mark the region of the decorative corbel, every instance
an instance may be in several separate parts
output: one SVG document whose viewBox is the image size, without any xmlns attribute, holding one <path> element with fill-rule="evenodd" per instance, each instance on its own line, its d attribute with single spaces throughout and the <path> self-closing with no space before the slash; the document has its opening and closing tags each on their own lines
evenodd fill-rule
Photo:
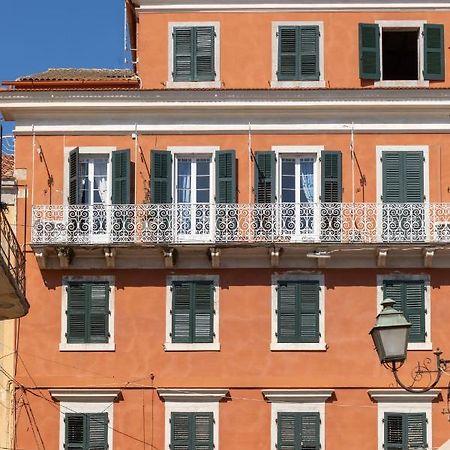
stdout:
<svg viewBox="0 0 450 450">
<path fill-rule="evenodd" d="M 269 249 L 269 253 L 271 266 L 272 267 L 274 268 L 279 267 L 280 260 L 280 256 L 282 252 L 282 248 L 278 247 L 273 247 Z"/>
<path fill-rule="evenodd" d="M 64 269 L 68 268 L 72 261 L 74 256 L 74 252 L 72 248 L 71 247 L 67 247 L 63 246 L 65 247 L 57 247 L 56 250 L 60 265 L 61 268 Z"/>
<path fill-rule="evenodd" d="M 427 268 L 431 268 L 433 263 L 433 258 L 435 253 L 435 249 L 433 248 L 424 248 L 423 250 L 424 266 Z"/>
<path fill-rule="evenodd" d="M 38 249 L 40 250 L 35 250 L 35 255 L 38 265 L 40 269 L 46 269 L 47 267 L 47 253 L 45 249 Z"/>
<path fill-rule="evenodd" d="M 113 248 L 105 248 L 104 250 L 104 254 L 107 268 L 115 268 L 115 262 L 116 250 Z"/>
<path fill-rule="evenodd" d="M 174 268 L 176 264 L 176 260 L 177 252 L 175 248 L 163 248 L 164 265 L 166 269 L 170 269 Z"/>
<path fill-rule="evenodd" d="M 386 266 L 388 251 L 387 249 L 378 249 L 377 252 L 377 267 L 382 268 L 386 267 Z"/>
<path fill-rule="evenodd" d="M 216 269 L 220 267 L 220 249 L 218 248 L 212 247 L 208 249 L 208 252 L 209 258 L 211 261 L 212 268 Z"/>
</svg>

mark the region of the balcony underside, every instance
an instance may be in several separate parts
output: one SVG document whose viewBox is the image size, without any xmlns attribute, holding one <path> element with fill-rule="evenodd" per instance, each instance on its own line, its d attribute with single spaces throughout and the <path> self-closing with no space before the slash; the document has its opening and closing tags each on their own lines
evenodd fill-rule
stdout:
<svg viewBox="0 0 450 450">
<path fill-rule="evenodd" d="M 29 305 L 25 297 L 24 293 L 22 293 L 17 283 L 9 273 L 7 267 L 0 256 L 0 320 L 17 318 L 26 315 L 29 309 Z"/>
</svg>

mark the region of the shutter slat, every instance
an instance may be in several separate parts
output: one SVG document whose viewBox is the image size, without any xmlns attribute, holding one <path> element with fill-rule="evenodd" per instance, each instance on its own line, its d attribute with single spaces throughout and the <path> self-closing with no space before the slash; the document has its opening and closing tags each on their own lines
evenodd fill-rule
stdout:
<svg viewBox="0 0 450 450">
<path fill-rule="evenodd" d="M 234 149 L 226 151 L 224 150 L 216 153 L 216 203 L 236 203 L 236 158 Z"/>
<path fill-rule="evenodd" d="M 69 205 L 75 205 L 80 203 L 79 180 L 79 147 L 69 152 Z"/>
<path fill-rule="evenodd" d="M 172 174 L 172 159 L 170 151 L 164 151 L 152 150 L 150 155 L 151 163 L 151 203 L 157 204 L 172 203 L 172 188 L 171 184 Z"/>
<path fill-rule="evenodd" d="M 435 24 L 424 24 L 424 79 L 426 80 L 445 81 L 445 59 L 444 36 L 444 26 Z"/>
<path fill-rule="evenodd" d="M 256 152 L 255 157 L 255 196 L 256 203 L 272 203 L 275 201 L 276 175 L 276 171 L 275 152 L 266 151 L 262 152 Z"/>
<path fill-rule="evenodd" d="M 112 204 L 129 204 L 131 195 L 130 194 L 131 185 L 130 180 L 130 152 L 129 148 L 124 150 L 119 150 L 112 152 Z"/>
<path fill-rule="evenodd" d="M 321 198 L 322 202 L 333 203 L 338 203 L 342 202 L 342 153 L 339 151 L 324 151 L 321 156 L 321 165 L 322 187 Z"/>
<path fill-rule="evenodd" d="M 379 25 L 375 24 L 359 24 L 359 47 L 360 69 L 360 78 L 370 80 L 380 80 L 381 76 L 380 67 L 380 34 Z"/>
</svg>

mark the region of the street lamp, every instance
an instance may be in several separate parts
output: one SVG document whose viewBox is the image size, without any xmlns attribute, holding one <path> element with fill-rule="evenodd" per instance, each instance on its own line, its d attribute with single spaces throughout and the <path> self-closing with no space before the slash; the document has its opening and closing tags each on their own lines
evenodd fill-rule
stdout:
<svg viewBox="0 0 450 450">
<path fill-rule="evenodd" d="M 392 306 L 396 303 L 391 299 L 385 299 L 382 303 L 383 309 L 377 317 L 375 325 L 370 332 L 381 363 L 387 368 L 391 370 L 398 384 L 404 389 L 410 392 L 417 393 L 427 392 L 436 386 L 441 378 L 442 372 L 446 371 L 450 361 L 441 358 L 442 352 L 437 349 L 434 353 L 436 357 L 436 370 L 430 370 L 431 359 L 427 359 L 423 364 L 419 363 L 413 372 L 413 381 L 410 386 L 406 386 L 398 377 L 398 369 L 406 362 L 409 331 L 411 324 L 406 319 L 402 312 L 397 310 Z M 435 380 L 427 386 L 422 388 L 414 388 L 415 383 L 421 380 L 424 374 L 430 375 L 432 373 L 436 374 Z"/>
</svg>

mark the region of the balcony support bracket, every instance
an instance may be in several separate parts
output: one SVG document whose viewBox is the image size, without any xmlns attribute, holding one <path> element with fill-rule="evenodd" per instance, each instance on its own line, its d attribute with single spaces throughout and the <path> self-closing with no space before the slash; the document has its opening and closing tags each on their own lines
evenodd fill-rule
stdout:
<svg viewBox="0 0 450 450">
<path fill-rule="evenodd" d="M 208 255 L 211 262 L 212 268 L 216 269 L 220 267 L 220 249 L 213 247 L 212 247 L 208 249 Z"/>
<path fill-rule="evenodd" d="M 386 266 L 388 251 L 388 250 L 384 248 L 382 249 L 378 249 L 377 252 L 377 267 L 382 268 L 386 267 Z"/>
<path fill-rule="evenodd" d="M 424 267 L 429 268 L 431 268 L 433 264 L 433 258 L 435 253 L 435 249 L 433 248 L 425 248 L 424 250 L 423 248 Z"/>
<path fill-rule="evenodd" d="M 281 254 L 283 249 L 280 247 L 273 247 L 269 249 L 269 251 L 271 267 L 275 268 L 279 267 L 280 259 Z"/>
<path fill-rule="evenodd" d="M 166 269 L 172 269 L 175 267 L 176 263 L 176 259 L 177 253 L 176 249 L 171 247 L 171 248 L 163 248 L 164 265 Z"/>
<path fill-rule="evenodd" d="M 35 255 L 38 265 L 40 269 L 46 269 L 47 267 L 47 253 L 45 249 L 36 249 L 35 251 Z"/>
<path fill-rule="evenodd" d="M 114 267 L 115 269 L 115 262 L 116 250 L 113 248 L 105 248 L 104 250 L 104 254 L 107 268 L 113 269 Z"/>
</svg>

